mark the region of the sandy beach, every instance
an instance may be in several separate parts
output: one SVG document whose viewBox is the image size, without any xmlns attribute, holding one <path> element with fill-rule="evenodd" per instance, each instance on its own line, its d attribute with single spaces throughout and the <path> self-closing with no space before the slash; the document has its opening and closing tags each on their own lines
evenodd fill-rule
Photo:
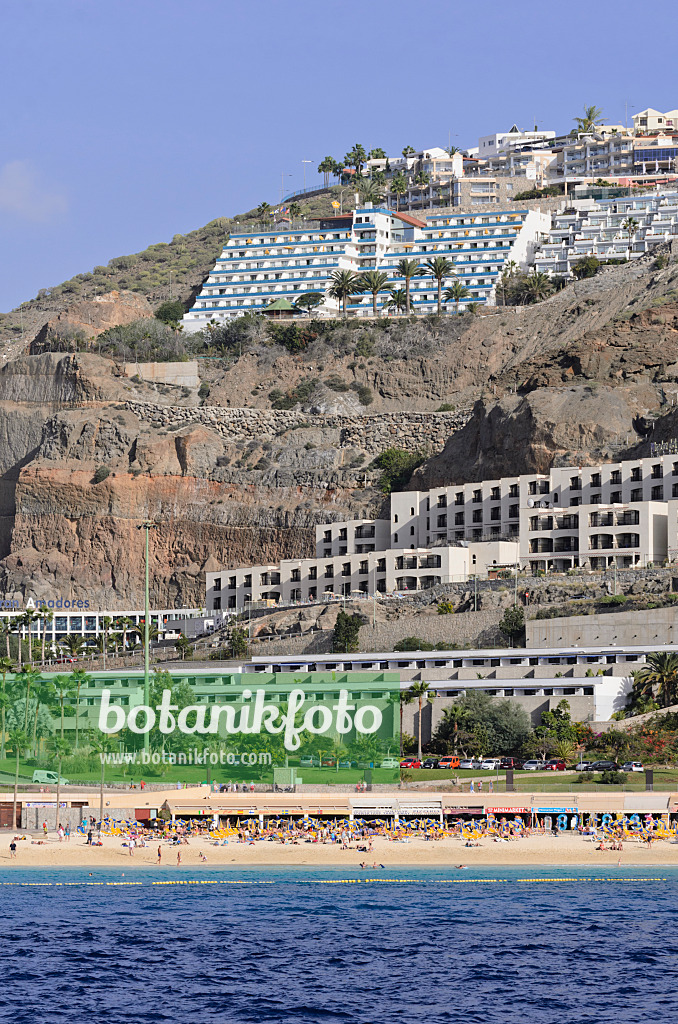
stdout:
<svg viewBox="0 0 678 1024">
<path fill-rule="evenodd" d="M 493 842 L 490 837 L 481 839 L 479 847 L 465 847 L 460 839 L 451 838 L 429 841 L 416 837 L 407 842 L 393 842 L 381 837 L 374 838 L 372 853 L 359 852 L 355 847 L 343 850 L 339 844 L 300 843 L 283 845 L 279 842 L 259 841 L 252 844 L 230 840 L 228 845 L 216 845 L 204 838 L 195 838 L 178 848 L 162 841 L 162 863 L 158 870 L 177 869 L 177 849 L 181 852 L 181 870 L 195 870 L 221 866 L 312 866 L 332 868 L 344 866 L 356 869 L 363 862 L 391 867 L 402 866 L 419 866 L 528 865 L 532 866 L 569 865 L 590 868 L 616 865 L 641 867 L 678 866 L 678 843 L 662 840 L 654 841 L 650 849 L 643 843 L 625 841 L 623 851 L 595 849 L 598 844 L 577 834 L 566 834 L 555 837 L 536 834 L 509 842 Z M 131 857 L 120 837 L 104 837 L 104 847 L 89 847 L 81 836 L 72 837 L 69 843 L 52 837 L 43 845 L 31 845 L 31 838 L 17 842 L 17 857 L 10 860 L 9 849 L 10 836 L 5 835 L 0 846 L 0 870 L 9 871 L 14 867 L 76 867 L 80 868 L 119 867 L 127 871 L 139 867 L 157 867 L 157 841 L 136 849 Z"/>
</svg>

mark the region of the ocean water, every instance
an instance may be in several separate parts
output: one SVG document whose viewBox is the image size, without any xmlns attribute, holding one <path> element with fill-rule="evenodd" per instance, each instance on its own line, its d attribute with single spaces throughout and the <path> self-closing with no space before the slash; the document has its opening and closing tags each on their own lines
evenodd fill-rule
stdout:
<svg viewBox="0 0 678 1024">
<path fill-rule="evenodd" d="M 117 1024 L 212 1022 L 389 1024 L 393 1022 L 475 1024 L 558 1024 L 664 1022 L 678 1017 L 678 870 L 623 869 L 589 872 L 567 868 L 384 870 L 365 871 L 290 869 L 179 871 L 175 869 L 119 871 L 25 870 L 18 868 L 0 872 L 0 895 L 3 932 L 0 1019 L 29 1024 L 52 1018 L 61 1022 L 113 1021 Z"/>
</svg>

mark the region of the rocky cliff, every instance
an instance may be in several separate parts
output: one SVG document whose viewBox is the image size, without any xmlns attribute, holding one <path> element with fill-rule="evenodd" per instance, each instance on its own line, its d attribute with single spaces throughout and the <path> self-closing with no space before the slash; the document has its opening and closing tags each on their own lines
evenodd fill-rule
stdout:
<svg viewBox="0 0 678 1024">
<path fill-rule="evenodd" d="M 609 270 L 570 287 L 535 307 L 488 310 L 485 315 L 310 326 L 301 348 L 286 347 L 284 337 L 256 324 L 240 344 L 198 359 L 201 388 L 175 387 L 126 377 L 123 365 L 89 352 L 19 355 L 0 368 L 0 589 L 8 596 L 86 596 L 96 607 L 121 608 L 142 603 L 142 520 L 150 516 L 158 523 L 151 543 L 152 599 L 157 606 L 201 604 L 206 567 L 270 562 L 311 553 L 316 523 L 384 512 L 375 458 L 389 446 L 429 456 L 410 483 L 417 487 L 549 468 L 553 462 L 578 464 L 647 450 L 649 434 L 675 436 L 678 383 L 678 264 L 659 270 L 648 260 Z M 77 307 L 69 322 L 82 324 L 83 306 Z"/>
</svg>

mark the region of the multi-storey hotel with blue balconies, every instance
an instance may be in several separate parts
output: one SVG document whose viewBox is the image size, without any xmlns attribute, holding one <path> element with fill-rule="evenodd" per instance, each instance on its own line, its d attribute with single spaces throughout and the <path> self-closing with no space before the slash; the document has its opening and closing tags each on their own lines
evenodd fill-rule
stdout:
<svg viewBox="0 0 678 1024">
<path fill-rule="evenodd" d="M 410 286 L 412 311 L 430 314 L 437 309 L 437 284 L 422 264 L 440 255 L 452 262 L 453 270 L 443 282 L 443 289 L 457 280 L 468 290 L 458 309 L 471 302 L 493 305 L 498 277 L 508 260 L 523 268 L 529 264 L 534 249 L 550 230 L 550 215 L 537 210 L 522 209 L 465 214 L 439 213 L 424 220 L 367 204 L 348 215 L 325 218 L 296 230 L 288 227 L 231 235 L 190 311 L 184 317 L 184 329 L 197 332 L 211 322 L 222 322 L 245 313 L 260 313 L 279 299 L 293 304 L 306 292 L 322 292 L 323 301 L 317 312 L 322 316 L 338 315 L 339 303 L 328 294 L 335 270 L 359 271 L 377 269 L 388 274 L 388 287 L 377 295 L 377 309 L 384 309 L 390 298 L 390 289 L 402 289 L 406 284 L 396 268 L 401 259 L 413 259 L 422 266 L 422 274 L 413 279 Z M 349 315 L 368 316 L 374 312 L 371 294 L 356 294 L 346 304 Z"/>
</svg>

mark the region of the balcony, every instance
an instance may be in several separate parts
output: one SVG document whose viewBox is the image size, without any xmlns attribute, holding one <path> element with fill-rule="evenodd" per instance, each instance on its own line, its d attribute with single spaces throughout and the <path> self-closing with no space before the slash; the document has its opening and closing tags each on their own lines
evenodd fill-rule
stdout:
<svg viewBox="0 0 678 1024">
<path fill-rule="evenodd" d="M 369 526 L 360 526 L 356 528 L 355 533 L 355 539 L 369 539 L 375 537 L 375 528 L 374 524 Z"/>
</svg>

